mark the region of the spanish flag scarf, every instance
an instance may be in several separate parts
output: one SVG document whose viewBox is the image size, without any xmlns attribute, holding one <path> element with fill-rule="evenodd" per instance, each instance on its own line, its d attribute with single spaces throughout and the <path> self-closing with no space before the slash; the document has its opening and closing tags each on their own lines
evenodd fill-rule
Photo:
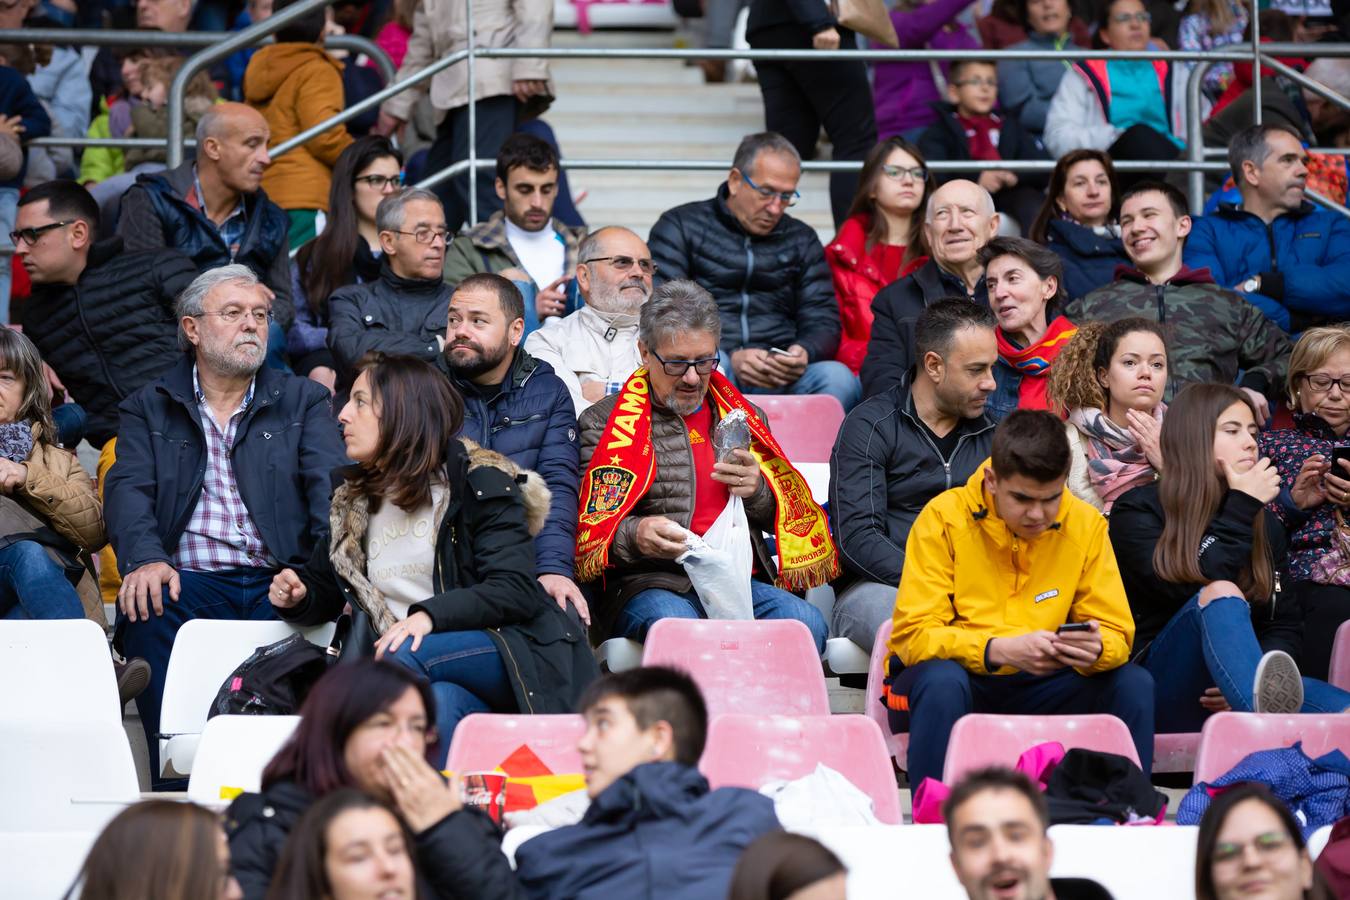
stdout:
<svg viewBox="0 0 1350 900">
<path fill-rule="evenodd" d="M 1002 361 L 1018 372 L 1021 377 L 1019 389 L 1018 409 L 1045 410 L 1049 408 L 1047 393 L 1049 372 L 1054 360 L 1076 332 L 1076 326 L 1062 315 L 1053 320 L 1040 340 L 1026 348 L 1019 348 L 1009 340 L 1001 329 L 996 329 L 998 352 Z"/>
<path fill-rule="evenodd" d="M 651 440 L 651 399 L 646 367 L 640 368 L 629 377 L 614 406 L 581 483 L 579 524 L 576 552 L 576 572 L 580 582 L 599 578 L 607 565 L 608 553 L 619 524 L 651 487 L 656 473 L 656 462 Z M 751 435 L 750 451 L 759 463 L 761 474 L 776 500 L 775 529 L 779 559 L 777 585 L 794 591 L 823 584 L 839 575 L 839 564 L 823 510 L 815 503 L 804 478 L 790 464 L 770 432 L 743 397 L 720 372 L 713 371 L 707 396 L 715 403 L 720 418 L 735 408 L 745 411 Z"/>
</svg>

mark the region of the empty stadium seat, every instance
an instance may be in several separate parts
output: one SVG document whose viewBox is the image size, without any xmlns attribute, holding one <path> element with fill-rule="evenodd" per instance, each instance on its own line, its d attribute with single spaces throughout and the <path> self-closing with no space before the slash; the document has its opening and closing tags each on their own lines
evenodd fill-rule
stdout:
<svg viewBox="0 0 1350 900">
<path fill-rule="evenodd" d="M 1186 733 L 1155 734 L 1152 773 L 1184 773 L 1193 771 L 1200 740 L 1200 732 Z"/>
<path fill-rule="evenodd" d="M 474 713 L 467 716 L 456 726 L 451 742 L 446 767 L 458 773 L 493 770 L 520 746 L 525 745 L 555 774 L 571 774 L 583 772 L 577 745 L 586 728 L 585 719 L 579 715 L 514 715 Z"/>
<path fill-rule="evenodd" d="M 202 730 L 187 790 L 189 799 L 200 804 L 219 807 L 228 802 L 239 791 L 256 792 L 260 790 L 262 771 L 299 725 L 300 716 L 221 715 L 209 719 Z"/>
<path fill-rule="evenodd" d="M 667 665 L 689 673 L 702 690 L 710 719 L 722 713 L 745 713 L 759 715 L 829 715 L 830 707 L 821 662 L 810 630 L 797 620 L 697 620 L 666 618 L 658 621 L 650 628 L 644 648 L 643 665 Z"/>
<path fill-rule="evenodd" d="M 750 400 L 762 410 L 767 418 L 770 429 L 789 460 L 794 463 L 828 463 L 836 437 L 845 415 L 842 405 L 835 397 L 822 394 L 809 395 L 754 395 Z"/>
<path fill-rule="evenodd" d="M 1350 714 L 1261 714 L 1245 712 L 1221 712 L 1210 716 L 1203 726 L 1194 769 L 1194 783 L 1210 782 L 1224 774 L 1249 754 L 1256 751 L 1289 747 L 1302 740 L 1304 752 L 1314 759 L 1334 749 L 1350 752 Z"/>
<path fill-rule="evenodd" d="M 757 789 L 769 781 L 797 779 L 813 772 L 819 763 L 839 772 L 872 799 L 874 813 L 883 823 L 901 824 L 903 820 L 899 803 L 897 785 L 883 735 L 874 721 L 863 715 L 833 715 L 800 717 L 724 714 L 712 719 L 700 768 L 713 787 L 733 786 Z"/>
<path fill-rule="evenodd" d="M 887 655 L 892 622 L 887 619 L 878 627 L 869 662 L 864 711 L 879 726 L 891 755 L 901 769 L 906 769 L 908 734 L 894 735 L 890 729 L 888 711 L 882 699 L 885 660 Z"/>
<path fill-rule="evenodd" d="M 1013 766 L 1024 751 L 1041 743 L 1057 741 L 1067 749 L 1078 748 L 1114 753 L 1128 758 L 1138 766 L 1139 759 L 1129 731 L 1123 722 L 1114 716 L 1102 714 L 1080 715 L 1007 715 L 969 714 L 960 718 L 952 729 L 945 759 L 943 782 L 953 786 L 966 772 L 994 765 Z"/>
<path fill-rule="evenodd" d="M 138 779 L 127 735 L 120 723 L 101 719 L 83 720 L 72 718 L 66 721 L 4 723 L 0 751 L 0 843 L 5 832 L 97 832 L 125 806 L 140 799 Z"/>
<path fill-rule="evenodd" d="M 50 832 L 0 833 L 0 871 L 5 872 L 5 896 L 13 900 L 46 900 L 66 896 L 98 834 L 93 832 L 67 832 Z"/>
<path fill-rule="evenodd" d="M 1339 626 L 1334 639 L 1328 678 L 1329 683 L 1344 690 L 1350 690 L 1350 619 Z"/>
<path fill-rule="evenodd" d="M 88 619 L 64 620 L 0 620 L 0 675 L 9 688 L 0 694 L 0 722 L 89 721 L 98 720 L 120 725 L 122 714 L 108 642 L 103 629 Z"/>
</svg>

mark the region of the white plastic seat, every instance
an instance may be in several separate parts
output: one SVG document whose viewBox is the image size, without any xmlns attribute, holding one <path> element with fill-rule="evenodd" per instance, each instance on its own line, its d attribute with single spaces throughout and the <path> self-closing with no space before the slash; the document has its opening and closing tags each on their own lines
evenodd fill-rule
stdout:
<svg viewBox="0 0 1350 900">
<path fill-rule="evenodd" d="M 827 640 L 824 657 L 832 674 L 867 674 L 869 667 L 870 657 L 868 653 L 859 647 L 849 638 L 832 638 Z"/>
<path fill-rule="evenodd" d="M 294 732 L 300 721 L 300 716 L 221 715 L 208 720 L 202 731 L 187 790 L 189 800 L 206 806 L 219 807 L 225 805 L 234 794 L 222 795 L 222 789 L 235 789 L 251 792 L 260 791 L 263 770 Z"/>
<path fill-rule="evenodd" d="M 595 651 L 597 663 L 603 666 L 613 673 L 625 671 L 642 665 L 643 644 L 627 638 L 613 638 L 603 642 Z"/>
<path fill-rule="evenodd" d="M 0 620 L 0 677 L 8 687 L 0 695 L 0 722 L 104 721 L 118 725 L 121 720 L 121 711 L 108 643 L 103 629 L 88 619 L 64 620 Z"/>
<path fill-rule="evenodd" d="M 0 722 L 0 798 L 0 832 L 97 832 L 125 806 L 140 799 L 137 773 L 126 733 L 120 723 L 98 719 L 83 721 L 74 718 L 64 722 Z"/>
<path fill-rule="evenodd" d="M 0 871 L 5 873 L 5 896 L 11 900 L 47 900 L 64 896 L 73 883 L 98 834 L 94 832 L 39 832 L 35 833 L 0 833 Z"/>
</svg>

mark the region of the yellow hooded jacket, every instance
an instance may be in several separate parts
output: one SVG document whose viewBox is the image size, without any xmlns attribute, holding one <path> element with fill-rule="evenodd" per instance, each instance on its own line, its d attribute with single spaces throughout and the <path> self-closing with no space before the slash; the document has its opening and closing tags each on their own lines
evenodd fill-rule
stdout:
<svg viewBox="0 0 1350 900">
<path fill-rule="evenodd" d="M 1084 675 L 1111 670 L 1127 662 L 1134 634 L 1134 623 L 1109 538 L 1107 523 L 1100 513 L 1065 490 L 1056 521 L 1031 541 L 1016 537 L 994 511 L 983 484 L 987 461 L 963 485 L 943 492 L 926 505 L 909 533 L 889 648 L 907 667 L 935 657 L 957 661 L 972 673 L 987 674 L 985 652 L 989 639 L 1019 636 L 1035 630 L 1053 631 L 1065 622 L 1099 621 L 1103 650 L 1094 665 L 1077 671 Z M 1017 670 L 1004 666 L 991 674 L 1012 674 Z"/>
</svg>

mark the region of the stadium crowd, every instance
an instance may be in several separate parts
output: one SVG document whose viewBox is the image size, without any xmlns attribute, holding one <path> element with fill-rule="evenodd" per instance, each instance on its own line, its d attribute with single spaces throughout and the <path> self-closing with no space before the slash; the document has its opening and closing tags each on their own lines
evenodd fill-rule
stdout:
<svg viewBox="0 0 1350 900">
<path fill-rule="evenodd" d="M 545 110 L 557 91 L 543 59 L 480 59 L 470 129 L 467 68 L 461 64 L 284 154 L 268 151 L 381 88 L 377 70 L 324 49 L 325 34 L 372 34 L 406 77 L 465 44 L 464 2 L 337 0 L 187 83 L 185 111 L 196 149 L 172 169 L 163 149 L 30 145 L 41 136 L 164 137 L 178 50 L 0 44 L 0 219 L 16 264 L 0 276 L 0 543 L 0 614 L 9 619 L 92 619 L 106 628 L 123 703 L 135 699 L 156 791 L 183 786 L 159 758 L 160 711 L 174 638 L 186 621 L 280 619 L 300 627 L 342 621 L 341 659 L 307 695 L 298 730 L 222 820 L 190 804 L 144 801 L 116 817 L 93 847 L 72 897 L 155 897 L 843 897 L 843 863 L 814 840 L 782 833 L 768 797 L 709 785 L 697 768 L 710 723 L 703 693 L 686 673 L 657 666 L 601 675 L 593 648 L 614 637 L 642 641 L 660 619 L 792 619 L 805 625 L 819 653 L 836 637 L 869 652 L 887 622 L 884 698 L 893 733 L 908 733 L 908 785 L 941 779 L 951 730 L 966 713 L 1111 713 L 1125 723 L 1147 777 L 1157 734 L 1197 731 L 1214 712 L 1350 712 L 1350 693 L 1329 683 L 1333 637 L 1350 609 L 1350 219 L 1309 196 L 1346 203 L 1347 157 L 1306 148 L 1350 148 L 1350 113 L 1276 71 L 1217 64 L 1204 75 L 1205 142 L 1226 148 L 1229 172 L 1193 217 L 1181 173 L 1118 172 L 1114 163 L 1182 159 L 1188 64 L 1126 59 L 915 62 L 765 61 L 757 68 L 768 130 L 745 136 L 708 198 L 663 211 L 647 233 L 579 219 Z M 1251 9 L 1219 0 L 1175 4 L 1137 0 L 999 0 L 978 16 L 968 0 L 901 1 L 889 14 L 903 48 L 1214 49 L 1250 41 Z M 478 713 L 582 713 L 586 814 L 503 855 L 499 830 L 441 773 L 459 721 Z M 985 769 L 955 785 L 944 807 L 954 872 L 971 897 L 1101 897 L 1098 884 L 1051 878 L 1045 798 L 1022 776 Z M 1244 787 L 1211 804 L 1200 827 L 1195 895 L 1236 898 L 1258 868 L 1279 897 L 1329 897 L 1290 812 L 1266 790 Z M 247 26 L 297 1 L 140 0 L 134 5 L 18 0 L 0 8 L 0 27 L 128 24 L 165 32 Z M 844 412 L 818 498 L 755 401 L 770 395 L 826 395 Z M 1284 63 L 1350 95 L 1350 60 L 1318 55 L 1317 41 L 1346 41 L 1344 9 L 1277 2 L 1259 12 L 1261 38 L 1308 45 Z M 746 35 L 751 47 L 828 50 L 859 45 L 822 2 L 750 0 Z M 730 519 L 748 534 L 749 587 L 739 607 L 705 586 L 687 560 Z M 483 46 L 547 47 L 552 2 L 474 3 Z M 830 176 L 831 241 L 790 213 L 823 128 L 836 158 L 862 165 Z M 496 170 L 410 186 L 467 156 L 470 133 Z M 709 47 L 742 4 L 706 0 Z M 838 599 L 826 614 L 804 595 L 828 584 Z M 88 473 L 73 453 L 85 441 L 98 461 Z M 999 164 L 1054 160 L 1039 172 Z"/>
</svg>

